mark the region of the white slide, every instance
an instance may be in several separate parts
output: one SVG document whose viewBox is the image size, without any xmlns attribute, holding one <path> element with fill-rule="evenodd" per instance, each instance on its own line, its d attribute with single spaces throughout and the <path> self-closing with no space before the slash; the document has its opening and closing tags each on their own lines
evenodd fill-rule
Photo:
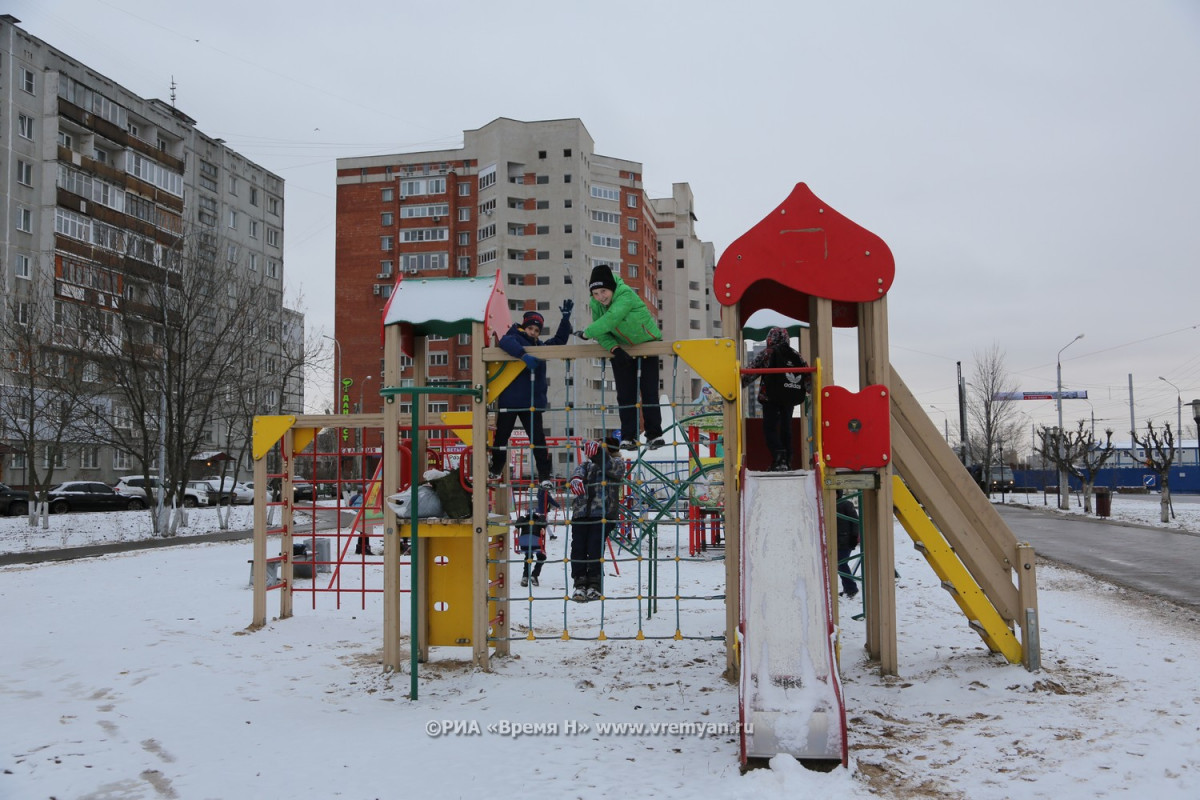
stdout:
<svg viewBox="0 0 1200 800">
<path fill-rule="evenodd" d="M 846 763 L 845 712 L 834 653 L 836 634 L 829 603 L 826 545 L 819 502 L 816 473 L 805 471 L 773 472 L 746 472 L 743 483 L 741 533 L 740 718 L 743 725 L 741 763 L 753 758 L 768 759 L 783 752 L 799 759 L 837 760 Z"/>
</svg>

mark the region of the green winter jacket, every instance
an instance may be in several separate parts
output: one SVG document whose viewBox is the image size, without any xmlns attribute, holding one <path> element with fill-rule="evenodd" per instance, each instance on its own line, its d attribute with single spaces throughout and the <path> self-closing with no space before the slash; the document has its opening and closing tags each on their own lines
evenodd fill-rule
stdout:
<svg viewBox="0 0 1200 800">
<path fill-rule="evenodd" d="M 610 351 L 614 348 L 661 340 L 661 331 L 646 305 L 636 292 L 625 284 L 621 278 L 616 277 L 616 286 L 611 303 L 606 309 L 593 297 L 590 302 L 593 321 L 584 331 L 585 335 Z"/>
</svg>

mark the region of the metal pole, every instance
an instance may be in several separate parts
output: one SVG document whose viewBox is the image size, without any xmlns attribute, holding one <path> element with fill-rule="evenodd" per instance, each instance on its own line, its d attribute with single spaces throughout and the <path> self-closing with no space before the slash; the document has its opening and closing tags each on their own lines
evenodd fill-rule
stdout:
<svg viewBox="0 0 1200 800">
<path fill-rule="evenodd" d="M 1200 467 L 1200 399 L 1195 399 L 1191 402 L 1194 421 L 1195 421 L 1197 430 L 1197 463 Z"/>
<path fill-rule="evenodd" d="M 1165 377 L 1159 376 L 1159 379 L 1165 382 L 1177 391 L 1177 430 L 1176 435 L 1177 441 L 1181 443 L 1183 435 L 1182 428 L 1182 401 L 1179 388 Z"/>
<path fill-rule="evenodd" d="M 1061 355 L 1071 344 L 1085 336 L 1082 332 L 1070 342 L 1058 351 L 1056 360 L 1057 368 L 1057 386 L 1056 395 L 1058 426 L 1060 435 L 1056 442 L 1056 453 L 1059 463 L 1059 509 L 1064 511 L 1068 509 L 1067 492 L 1067 473 L 1065 467 L 1061 463 L 1063 454 L 1061 448 L 1063 427 L 1062 394 Z"/>
<path fill-rule="evenodd" d="M 960 458 L 962 464 L 966 465 L 968 456 L 966 413 L 965 383 L 962 374 L 961 361 L 956 362 L 959 410 L 960 440 L 961 451 Z"/>
<path fill-rule="evenodd" d="M 328 335 L 322 335 L 322 337 L 330 340 L 335 344 L 336 358 L 337 362 L 335 368 L 337 376 L 337 382 L 335 388 L 333 408 L 336 414 L 340 404 L 340 394 L 342 390 L 342 370 L 343 364 L 340 343 L 336 338 Z"/>
</svg>

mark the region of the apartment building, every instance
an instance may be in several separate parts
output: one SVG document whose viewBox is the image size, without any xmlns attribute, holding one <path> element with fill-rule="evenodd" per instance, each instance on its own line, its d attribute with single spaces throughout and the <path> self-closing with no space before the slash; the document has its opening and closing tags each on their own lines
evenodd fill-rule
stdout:
<svg viewBox="0 0 1200 800">
<path fill-rule="evenodd" d="M 589 322 L 587 281 L 593 267 L 605 263 L 661 315 L 666 340 L 714 335 L 719 312 L 707 305 L 714 259 L 712 246 L 696 239 L 691 191 L 686 184 L 675 184 L 673 197 L 655 200 L 645 194 L 642 163 L 597 153 L 593 139 L 579 118 L 528 122 L 499 118 L 476 130 L 465 130 L 462 148 L 337 160 L 336 336 L 343 358 L 342 379 L 377 381 L 383 370 L 378 321 L 398 275 L 408 279 L 499 274 L 515 321 L 527 310 L 537 310 L 547 318 L 546 336 L 552 335 L 560 318 L 559 307 L 567 297 L 575 301 L 574 327 L 582 330 Z M 569 374 L 563 364 L 550 368 L 550 404 L 559 409 L 570 401 L 575 410 L 570 419 L 552 415 L 548 420 L 552 435 L 596 436 L 605 424 L 591 408 L 603 398 L 615 402 L 615 389 L 598 359 L 574 364 Z M 471 354 L 469 337 L 432 342 L 428 368 L 432 381 L 467 378 Z M 663 370 L 662 391 L 685 401 L 699 395 L 699 378 L 683 363 Z M 471 408 L 463 398 L 431 396 L 428 412 Z M 378 387 L 369 383 L 362 397 L 366 412 L 379 410 Z M 566 464 L 566 453 L 558 453 L 557 472 Z"/>
<path fill-rule="evenodd" d="M 91 335 L 78 322 L 86 312 L 92 318 L 137 313 L 145 317 L 144 335 L 129 343 L 151 360 L 163 352 L 164 310 L 156 304 L 155 287 L 178 286 L 190 265 L 215 264 L 252 288 L 257 307 L 241 310 L 262 320 L 260 339 L 241 343 L 262 357 L 256 369 L 279 379 L 273 386 L 264 381 L 254 402 L 264 413 L 303 410 L 303 371 L 284 366 L 303 354 L 303 317 L 283 308 L 284 180 L 199 130 L 196 121 L 167 101 L 143 98 L 20 28 L 16 17 L 0 15 L 0 204 L 0 293 L 6 325 L 25 324 L 33 313 L 54 314 L 54 360 L 88 360 Z M 113 483 L 113 477 L 143 468 L 118 447 L 89 444 L 76 428 L 70 440 L 40 452 L 16 452 L 8 456 L 8 480 L 19 483 L 27 457 L 56 461 L 55 480 L 82 479 Z M 209 435 L 213 450 L 227 446 L 240 422 L 209 418 L 197 422 Z M 11 446 L 22 437 L 20 412 L 1 415 L 0 440 Z M 0 364 L 0 386 L 11 388 L 27 378 L 14 374 L 12 361 Z M 108 414 L 124 413 L 110 402 Z M 86 368 L 105 369 L 99 360 Z"/>
</svg>

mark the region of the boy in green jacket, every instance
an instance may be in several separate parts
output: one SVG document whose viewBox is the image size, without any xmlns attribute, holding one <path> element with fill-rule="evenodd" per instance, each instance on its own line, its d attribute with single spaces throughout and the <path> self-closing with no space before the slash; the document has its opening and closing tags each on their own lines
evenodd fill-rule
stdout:
<svg viewBox="0 0 1200 800">
<path fill-rule="evenodd" d="M 646 305 L 636 292 L 614 276 L 607 265 L 596 265 L 589 278 L 590 304 L 593 321 L 584 331 L 584 336 L 595 341 L 612 353 L 611 364 L 616 387 L 621 425 L 620 450 L 637 450 L 638 418 L 636 406 L 640 389 L 644 430 L 648 448 L 652 450 L 664 446 L 661 409 L 658 404 L 659 361 L 657 356 L 631 357 L 621 346 L 661 340 L 661 331 Z"/>
</svg>

